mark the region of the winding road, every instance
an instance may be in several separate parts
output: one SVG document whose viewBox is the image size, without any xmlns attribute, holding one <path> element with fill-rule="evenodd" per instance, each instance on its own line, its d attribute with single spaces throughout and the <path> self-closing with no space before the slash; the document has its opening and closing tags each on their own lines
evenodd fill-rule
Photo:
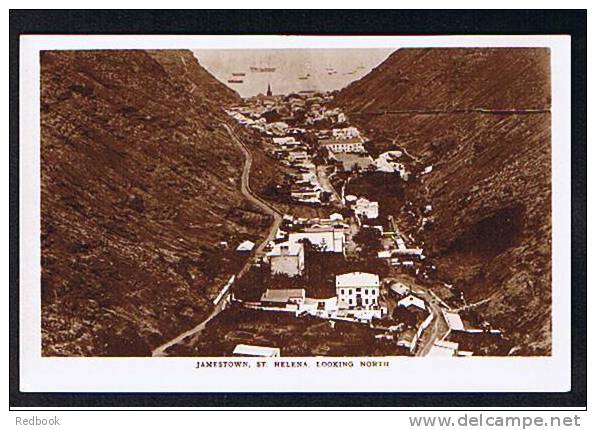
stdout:
<svg viewBox="0 0 596 430">
<path fill-rule="evenodd" d="M 248 259 L 240 271 L 236 274 L 236 279 L 241 278 L 250 268 L 255 258 L 260 256 L 265 253 L 264 249 L 269 242 L 274 239 L 276 233 L 282 222 L 282 214 L 267 202 L 251 191 L 250 184 L 250 173 L 253 159 L 252 155 L 246 146 L 237 136 L 231 127 L 227 124 L 222 122 L 223 127 L 225 128 L 233 142 L 237 144 L 241 149 L 245 157 L 245 161 L 241 178 L 241 193 L 252 203 L 258 207 L 264 212 L 273 217 L 273 222 L 266 237 L 253 252 L 252 256 Z M 227 292 L 221 299 L 207 318 L 197 325 L 156 348 L 152 352 L 153 357 L 167 356 L 168 349 L 180 343 L 189 341 L 200 333 L 205 327 L 207 323 L 225 309 L 230 292 Z"/>
</svg>

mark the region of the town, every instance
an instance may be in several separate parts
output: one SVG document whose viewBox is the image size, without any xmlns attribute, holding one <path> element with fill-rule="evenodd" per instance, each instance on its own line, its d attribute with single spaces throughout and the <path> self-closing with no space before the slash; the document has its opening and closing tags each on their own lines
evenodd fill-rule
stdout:
<svg viewBox="0 0 596 430">
<path fill-rule="evenodd" d="M 259 245 L 256 240 L 238 238 L 238 243 L 222 242 L 220 246 L 246 258 L 246 265 L 225 284 L 213 300 L 215 308 L 211 322 L 206 322 L 159 348 L 156 355 L 167 355 L 185 342 L 196 341 L 209 324 L 214 324 L 221 312 L 250 312 L 288 318 L 327 321 L 330 331 L 340 324 L 357 325 L 368 330 L 365 335 L 388 355 L 449 356 L 471 356 L 478 341 L 474 336 L 500 337 L 501 333 L 473 312 L 476 305 L 467 303 L 453 285 L 439 282 L 441 288 L 430 288 L 437 268 L 425 254 L 424 245 L 400 230 L 394 212 L 394 191 L 432 174 L 432 166 L 422 165 L 402 149 L 376 150 L 371 154 L 371 141 L 362 130 L 351 124 L 348 116 L 332 104 L 333 94 L 305 91 L 284 95 L 274 95 L 269 85 L 266 93 L 246 99 L 243 104 L 225 110 L 233 120 L 235 131 L 249 136 L 260 146 L 257 150 L 276 163 L 283 172 L 283 181 L 270 189 L 267 196 L 257 195 L 246 185 L 248 195 L 277 218 L 268 237 Z M 246 336 L 245 341 L 235 343 L 233 349 L 210 352 L 234 356 L 277 357 L 286 355 L 284 346 Z M 429 201 L 416 211 L 406 199 L 402 204 L 415 220 L 419 229 L 430 228 L 433 222 L 432 205 Z M 317 216 L 299 216 L 292 208 L 309 207 Z M 248 156 L 254 150 L 241 143 Z M 203 354 L 197 347 L 194 353 Z"/>
</svg>

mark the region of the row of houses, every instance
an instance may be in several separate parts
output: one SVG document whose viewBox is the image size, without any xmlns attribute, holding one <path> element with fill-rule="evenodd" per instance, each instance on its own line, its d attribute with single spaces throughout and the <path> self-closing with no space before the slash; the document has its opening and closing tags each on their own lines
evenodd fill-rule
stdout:
<svg viewBox="0 0 596 430">
<path fill-rule="evenodd" d="M 286 217 L 276 236 L 278 241 L 270 244 L 270 248 L 266 255 L 266 260 L 270 265 L 271 273 L 275 275 L 281 274 L 292 277 L 302 275 L 305 268 L 305 246 L 310 246 L 312 250 L 319 252 L 345 254 L 346 234 L 349 227 L 343 223 L 343 215 L 335 213 L 329 219 L 303 220 L 296 220 L 292 217 Z"/>
<path fill-rule="evenodd" d="M 245 306 L 260 309 L 274 311 L 291 312 L 297 315 L 306 314 L 321 318 L 342 320 L 369 323 L 375 318 L 383 318 L 387 313 L 387 308 L 380 301 L 380 280 L 378 275 L 370 273 L 358 272 L 351 272 L 335 276 L 335 295 L 323 298 L 308 298 L 305 289 L 267 289 L 262 295 L 258 304 L 252 303 L 245 304 Z"/>
</svg>

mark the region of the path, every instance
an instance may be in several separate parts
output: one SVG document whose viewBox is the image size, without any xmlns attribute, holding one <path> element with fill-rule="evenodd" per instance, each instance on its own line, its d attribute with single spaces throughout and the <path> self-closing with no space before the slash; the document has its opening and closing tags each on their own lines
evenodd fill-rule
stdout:
<svg viewBox="0 0 596 430">
<path fill-rule="evenodd" d="M 244 196 L 266 213 L 273 217 L 273 222 L 266 237 L 253 252 L 252 257 L 248 259 L 236 276 L 236 279 L 241 278 L 250 268 L 255 258 L 264 253 L 264 249 L 269 242 L 273 239 L 282 221 L 282 215 L 275 208 L 252 192 L 250 185 L 250 172 L 253 159 L 251 154 L 244 144 L 237 136 L 228 124 L 222 123 L 233 141 L 239 145 L 245 157 L 245 161 L 241 178 L 241 191 Z M 197 325 L 156 348 L 152 352 L 152 356 L 156 357 L 163 356 L 167 356 L 167 349 L 182 342 L 191 340 L 192 337 L 196 337 L 205 327 L 207 323 L 225 309 L 230 292 L 228 292 L 221 299 L 207 318 Z"/>
</svg>

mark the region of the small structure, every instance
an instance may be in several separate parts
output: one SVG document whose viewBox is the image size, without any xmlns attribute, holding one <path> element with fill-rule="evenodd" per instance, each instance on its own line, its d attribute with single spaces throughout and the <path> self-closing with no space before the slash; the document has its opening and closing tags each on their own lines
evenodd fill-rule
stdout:
<svg viewBox="0 0 596 430">
<path fill-rule="evenodd" d="M 379 214 L 379 206 L 378 202 L 373 202 L 361 196 L 355 203 L 354 208 L 354 213 L 358 216 L 369 219 L 373 219 L 378 218 Z"/>
<path fill-rule="evenodd" d="M 242 344 L 238 344 L 233 351 L 233 355 L 247 357 L 280 357 L 280 349 L 272 347 L 257 346 Z"/>
<path fill-rule="evenodd" d="M 443 314 L 446 321 L 450 330 L 453 331 L 465 331 L 464 325 L 462 320 L 458 313 L 454 312 L 443 311 Z"/>
<path fill-rule="evenodd" d="M 253 249 L 255 245 L 255 243 L 249 240 L 246 240 L 241 243 L 240 243 L 236 249 L 237 252 L 251 252 Z"/>
<path fill-rule="evenodd" d="M 405 284 L 398 282 L 392 285 L 391 284 L 390 290 L 398 296 L 403 297 L 404 297 L 410 294 L 411 290 L 411 288 Z"/>
<path fill-rule="evenodd" d="M 284 307 L 289 304 L 297 305 L 301 305 L 305 302 L 306 294 L 305 289 L 267 289 L 265 293 L 261 297 L 261 303 L 268 305 L 280 306 Z"/>
<path fill-rule="evenodd" d="M 337 128 L 332 130 L 332 134 L 335 139 L 352 139 L 359 138 L 360 134 L 359 130 L 355 127 L 351 126 L 349 127 L 341 128 Z"/>
<path fill-rule="evenodd" d="M 398 302 L 398 306 L 400 306 L 405 308 L 409 308 L 412 306 L 424 311 L 426 308 L 425 302 L 421 299 L 415 296 L 410 294 L 402 299 Z"/>
<path fill-rule="evenodd" d="M 338 213 L 334 213 L 330 215 L 329 218 L 330 221 L 338 221 L 340 222 L 344 220 L 344 218 L 342 214 Z"/>
<path fill-rule="evenodd" d="M 447 341 L 436 340 L 430 350 L 427 356 L 440 357 L 452 357 L 457 355 L 459 346 L 458 343 Z"/>
</svg>

